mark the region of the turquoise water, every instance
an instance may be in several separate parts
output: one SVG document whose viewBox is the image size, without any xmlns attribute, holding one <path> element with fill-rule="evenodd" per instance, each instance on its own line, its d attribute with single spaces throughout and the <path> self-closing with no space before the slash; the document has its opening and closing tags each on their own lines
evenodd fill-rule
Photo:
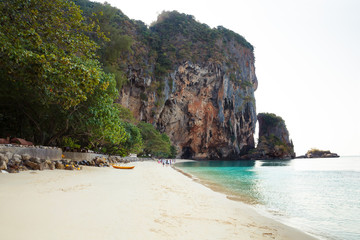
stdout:
<svg viewBox="0 0 360 240">
<path fill-rule="evenodd" d="M 360 239 L 360 157 L 341 157 L 329 159 L 297 159 L 286 161 L 282 160 L 276 161 L 209 161 L 177 163 L 176 167 L 210 185 L 219 187 L 229 195 L 237 197 L 255 205 L 259 210 L 284 223 L 312 234 L 322 239 L 346 239 L 351 240 Z"/>
</svg>

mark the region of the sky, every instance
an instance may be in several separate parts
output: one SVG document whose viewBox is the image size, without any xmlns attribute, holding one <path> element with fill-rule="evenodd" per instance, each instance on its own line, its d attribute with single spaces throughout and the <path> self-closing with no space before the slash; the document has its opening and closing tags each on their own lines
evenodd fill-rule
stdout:
<svg viewBox="0 0 360 240">
<path fill-rule="evenodd" d="M 255 93 L 257 112 L 272 112 L 284 119 L 294 144 L 297 155 L 302 155 L 312 148 L 332 151 L 342 156 L 360 155 L 360 8 L 360 1 L 356 0 L 226 0 L 219 1 L 207 0 L 183 0 L 179 1 L 163 0 L 135 0 L 129 1 L 117 0 L 106 0 L 112 5 L 122 10 L 129 18 L 139 20 L 149 25 L 157 19 L 157 15 L 164 10 L 169 11 L 176 10 L 182 13 L 193 15 L 197 21 L 213 27 L 221 25 L 238 33 L 246 38 L 254 47 L 256 73 L 259 85 Z"/>
</svg>

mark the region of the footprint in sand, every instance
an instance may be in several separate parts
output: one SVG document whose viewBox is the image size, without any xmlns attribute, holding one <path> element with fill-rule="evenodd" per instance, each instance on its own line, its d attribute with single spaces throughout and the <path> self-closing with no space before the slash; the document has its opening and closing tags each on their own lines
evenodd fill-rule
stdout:
<svg viewBox="0 0 360 240">
<path fill-rule="evenodd" d="M 61 188 L 58 190 L 65 192 L 73 191 L 82 190 L 91 186 L 91 184 L 83 184 L 82 185 L 78 185 L 71 187 L 65 188 Z"/>
<path fill-rule="evenodd" d="M 275 239 L 275 235 L 274 237 L 272 233 L 263 233 L 262 235 L 265 237 L 269 237 L 273 239 Z"/>
</svg>

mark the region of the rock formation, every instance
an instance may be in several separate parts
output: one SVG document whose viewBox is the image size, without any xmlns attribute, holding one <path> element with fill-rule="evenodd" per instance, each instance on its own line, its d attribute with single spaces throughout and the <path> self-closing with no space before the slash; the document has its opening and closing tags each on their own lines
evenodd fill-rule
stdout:
<svg viewBox="0 0 360 240">
<path fill-rule="evenodd" d="M 289 133 L 287 129 L 284 121 L 282 118 L 271 113 L 260 113 L 257 117 L 259 124 L 259 141 L 256 149 L 252 150 L 249 154 L 242 157 L 244 159 L 290 159 L 295 158 L 294 147 L 292 142 L 289 138 Z"/>
<path fill-rule="evenodd" d="M 329 150 L 323 151 L 325 150 L 312 149 L 308 151 L 307 152 L 305 155 L 303 155 L 296 158 L 336 158 L 341 157 L 337 154 L 335 153 L 331 153 Z"/>
<path fill-rule="evenodd" d="M 254 134 L 256 122 L 256 114 L 254 93 L 258 84 L 255 72 L 253 48 L 248 42 L 239 35 L 224 28 L 212 29 L 197 22 L 190 16 L 175 12 L 171 12 L 150 29 L 156 34 L 161 33 L 157 63 L 143 66 L 132 64 L 128 66 L 127 73 L 129 83 L 122 87 L 118 101 L 123 106 L 129 108 L 138 120 L 152 123 L 159 130 L 166 133 L 177 148 L 178 157 L 196 159 L 238 159 L 240 155 L 254 148 Z M 199 38 L 203 30 L 205 40 Z M 188 45 L 192 45 L 192 49 L 188 49 Z M 144 61 L 150 63 L 152 59 Z M 169 45 L 174 47 L 169 49 Z"/>
<path fill-rule="evenodd" d="M 138 119 L 155 124 L 160 131 L 166 132 L 172 141 L 178 148 L 179 156 L 183 158 L 206 159 L 237 158 L 241 152 L 245 152 L 250 148 L 254 147 L 253 133 L 255 128 L 256 118 L 254 95 L 254 89 L 252 85 L 245 87 L 238 83 L 231 81 L 220 65 L 212 64 L 202 66 L 188 62 L 184 62 L 165 80 L 165 98 L 162 104 L 157 107 L 155 94 L 145 101 L 137 96 L 144 94 L 137 82 L 143 79 L 137 79 L 130 85 L 123 88 L 119 100 L 122 105 L 131 109 Z"/>
<path fill-rule="evenodd" d="M 34 170 L 52 170 L 56 169 L 63 170 L 82 170 L 82 166 L 106 167 L 110 167 L 115 164 L 123 163 L 129 163 L 135 161 L 137 162 L 142 161 L 152 161 L 155 159 L 132 157 L 124 157 L 112 155 L 106 155 L 87 153 L 79 153 L 65 158 L 66 153 L 62 154 L 60 158 L 56 159 L 50 159 L 52 156 L 51 152 L 49 155 L 43 155 L 46 159 L 35 156 L 39 154 L 31 150 L 35 148 L 42 149 L 52 149 L 57 152 L 57 148 L 46 146 L 23 146 L 20 150 L 18 145 L 4 146 L 6 147 L 0 145 L 0 173 L 17 173 L 21 171 Z M 59 149 L 62 153 L 61 149 Z"/>
</svg>

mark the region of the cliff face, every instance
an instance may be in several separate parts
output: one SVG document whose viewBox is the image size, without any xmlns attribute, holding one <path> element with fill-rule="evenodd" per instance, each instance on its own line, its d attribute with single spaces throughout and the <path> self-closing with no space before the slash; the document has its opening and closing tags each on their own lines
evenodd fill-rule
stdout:
<svg viewBox="0 0 360 240">
<path fill-rule="evenodd" d="M 267 138 L 271 137 L 275 137 L 281 141 L 283 143 L 287 145 L 291 145 L 291 142 L 289 138 L 289 133 L 286 126 L 284 121 L 281 117 L 277 116 L 274 114 L 261 113 L 259 114 L 258 114 L 257 118 L 259 122 L 259 139 L 263 137 Z"/>
<path fill-rule="evenodd" d="M 196 21 L 192 16 L 173 12 L 165 12 L 160 15 L 156 24 L 148 29 L 125 18 L 121 25 L 122 31 L 132 38 L 131 51 L 122 53 L 116 63 L 111 64 L 122 71 L 127 80 L 122 86 L 117 102 L 131 110 L 137 120 L 150 123 L 169 136 L 172 142 L 178 149 L 178 157 L 200 159 L 237 159 L 241 153 L 245 153 L 250 149 L 254 148 L 254 134 L 256 122 L 256 114 L 254 93 L 258 84 L 255 71 L 253 48 L 243 37 L 222 27 L 212 29 L 207 26 Z"/>
<path fill-rule="evenodd" d="M 151 88 L 151 79 L 133 78 L 133 82 L 122 89 L 119 101 L 123 106 L 130 108 L 139 120 L 150 122 L 156 125 L 159 130 L 167 133 L 171 140 L 178 148 L 178 157 L 198 159 L 224 159 L 237 158 L 241 152 L 245 152 L 249 149 L 254 147 L 254 140 L 253 135 L 256 122 L 256 116 L 253 85 L 257 84 L 254 72 L 252 71 L 253 83 L 247 86 L 243 86 L 238 82 L 234 82 L 230 80 L 223 67 L 215 64 L 199 65 L 185 62 L 164 79 L 165 96 L 163 101 L 159 101 L 154 94 L 145 94 L 147 88 Z M 251 70 L 249 66 L 248 70 L 250 75 Z"/>
<path fill-rule="evenodd" d="M 241 158 L 248 159 L 290 159 L 295 158 L 294 147 L 292 142 L 289 138 L 289 133 L 286 127 L 284 120 L 280 117 L 274 114 L 266 113 L 260 113 L 257 117 L 259 124 L 259 141 L 256 149 L 251 150 L 249 154 Z"/>
</svg>

